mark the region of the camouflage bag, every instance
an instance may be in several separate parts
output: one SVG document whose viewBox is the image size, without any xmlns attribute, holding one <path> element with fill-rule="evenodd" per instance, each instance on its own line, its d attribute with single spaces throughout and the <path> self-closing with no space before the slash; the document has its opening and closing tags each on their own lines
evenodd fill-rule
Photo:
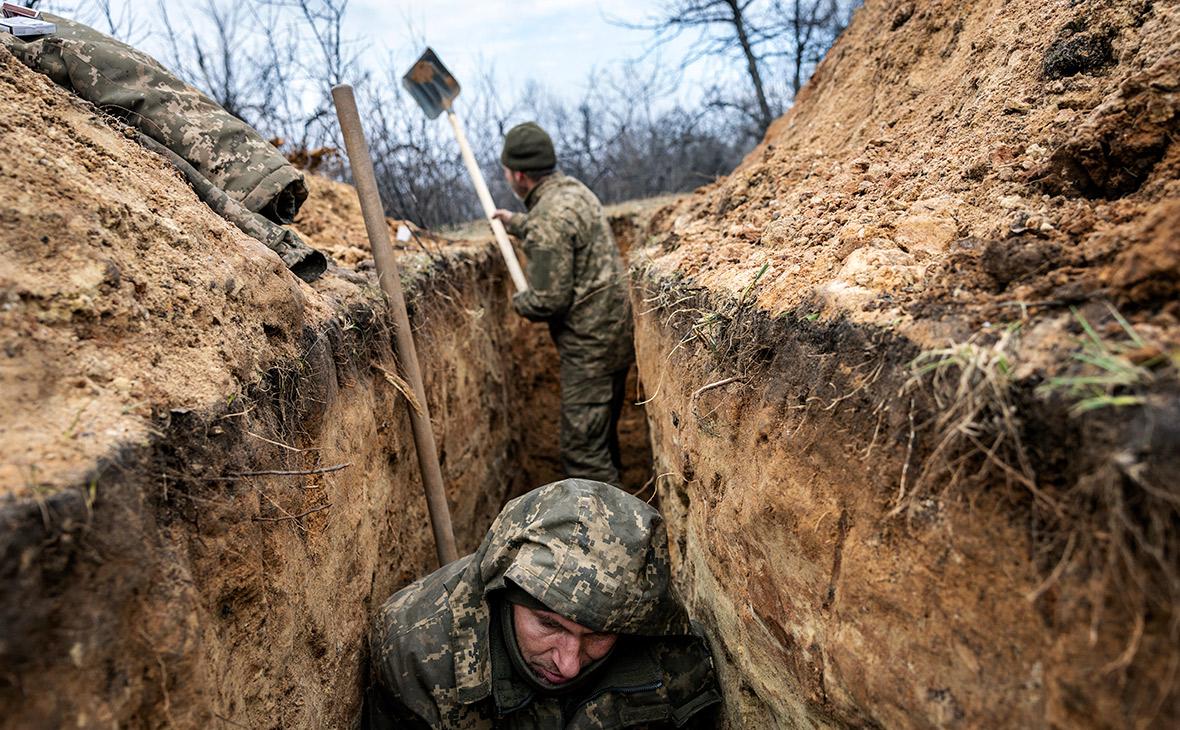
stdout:
<svg viewBox="0 0 1180 730">
<path fill-rule="evenodd" d="M 163 144 L 191 164 L 206 179 L 248 209 L 279 223 L 291 222 L 308 193 L 301 174 L 275 148 L 246 123 L 234 117 L 198 90 L 175 77 L 152 57 L 80 23 L 46 13 L 41 16 L 57 25 L 56 33 L 25 43 L 12 44 L 11 50 L 23 63 Z"/>
<path fill-rule="evenodd" d="M 248 210 L 202 176 L 185 160 L 155 140 L 140 134 L 137 138 L 141 145 L 155 152 L 171 162 L 190 184 L 200 199 L 216 213 L 239 228 L 242 232 L 261 242 L 277 254 L 291 272 L 301 279 L 308 282 L 314 281 L 327 270 L 327 258 L 321 252 L 306 245 L 294 231 L 275 224 L 259 214 Z"/>
</svg>

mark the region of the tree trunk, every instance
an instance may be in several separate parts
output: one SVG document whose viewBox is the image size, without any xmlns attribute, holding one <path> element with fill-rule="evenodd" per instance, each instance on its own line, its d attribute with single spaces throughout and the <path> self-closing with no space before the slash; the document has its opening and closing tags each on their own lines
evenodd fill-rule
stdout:
<svg viewBox="0 0 1180 730">
<path fill-rule="evenodd" d="M 754 89 L 759 108 L 759 120 L 761 131 L 765 132 L 773 120 L 773 116 L 765 94 L 756 56 L 750 43 L 743 14 L 738 0 L 726 0 L 726 4 L 730 7 L 733 19 L 733 24 L 743 53 L 747 63 L 747 71 Z"/>
<path fill-rule="evenodd" d="M 805 42 L 802 37 L 802 23 L 801 16 L 802 10 L 800 0 L 794 0 L 794 16 L 792 20 L 793 25 L 794 41 L 792 88 L 792 94 L 793 98 L 798 95 L 802 82 L 801 76 L 805 49 Z"/>
</svg>

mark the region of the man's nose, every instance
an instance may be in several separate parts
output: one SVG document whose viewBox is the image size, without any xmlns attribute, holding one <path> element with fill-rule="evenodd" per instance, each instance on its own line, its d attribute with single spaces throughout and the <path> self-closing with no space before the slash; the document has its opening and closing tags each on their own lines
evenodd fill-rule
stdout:
<svg viewBox="0 0 1180 730">
<path fill-rule="evenodd" d="M 568 679 L 573 679 L 579 673 L 581 668 L 580 663 L 578 642 L 574 641 L 571 642 L 567 641 L 558 646 L 554 653 L 554 663 L 559 673 L 564 677 Z"/>
</svg>

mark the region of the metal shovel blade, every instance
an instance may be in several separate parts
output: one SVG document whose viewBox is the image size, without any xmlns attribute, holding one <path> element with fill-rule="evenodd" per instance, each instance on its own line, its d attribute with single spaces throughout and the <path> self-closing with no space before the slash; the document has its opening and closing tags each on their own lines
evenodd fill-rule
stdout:
<svg viewBox="0 0 1180 730">
<path fill-rule="evenodd" d="M 451 103 L 461 90 L 459 84 L 431 49 L 427 48 L 423 54 L 402 79 L 403 85 L 421 107 L 430 119 L 435 119 L 444 111 L 450 109 Z"/>
</svg>

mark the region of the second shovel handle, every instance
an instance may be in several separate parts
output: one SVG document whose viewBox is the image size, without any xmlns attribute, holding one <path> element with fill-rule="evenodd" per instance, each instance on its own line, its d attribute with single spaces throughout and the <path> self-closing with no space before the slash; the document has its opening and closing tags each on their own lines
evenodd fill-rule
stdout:
<svg viewBox="0 0 1180 730">
<path fill-rule="evenodd" d="M 491 226 L 499 248 L 517 292 L 528 290 L 528 284 L 508 237 L 502 222 L 493 217 L 495 206 L 485 181 L 457 116 L 453 111 L 447 110 L 447 116 L 459 145 L 463 159 L 476 190 L 485 214 Z"/>
</svg>

